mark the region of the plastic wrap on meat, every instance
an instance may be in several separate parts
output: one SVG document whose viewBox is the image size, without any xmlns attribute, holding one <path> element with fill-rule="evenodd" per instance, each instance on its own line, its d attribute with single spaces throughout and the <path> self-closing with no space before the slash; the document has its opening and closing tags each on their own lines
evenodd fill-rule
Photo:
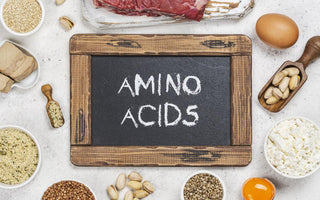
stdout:
<svg viewBox="0 0 320 200">
<path fill-rule="evenodd" d="M 185 18 L 200 21 L 203 16 L 205 8 L 209 0 L 93 0 L 95 5 L 99 7 L 105 7 L 110 8 L 114 12 L 118 14 L 127 15 L 134 15 L 134 16 L 138 15 L 157 16 L 164 15 L 174 17 Z"/>
</svg>

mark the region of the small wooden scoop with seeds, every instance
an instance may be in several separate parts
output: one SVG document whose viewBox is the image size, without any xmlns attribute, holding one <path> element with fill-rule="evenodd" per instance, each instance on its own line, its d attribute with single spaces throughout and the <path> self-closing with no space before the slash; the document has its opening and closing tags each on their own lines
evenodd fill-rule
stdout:
<svg viewBox="0 0 320 200">
<path fill-rule="evenodd" d="M 284 108 L 299 90 L 306 81 L 308 77 L 305 70 L 311 61 L 312 61 L 320 56 L 320 36 L 315 36 L 310 39 L 307 43 L 303 54 L 297 62 L 286 61 L 266 84 L 260 92 L 258 96 L 259 101 L 262 106 L 266 109 L 272 112 L 278 112 Z"/>
<path fill-rule="evenodd" d="M 45 95 L 48 100 L 48 104 L 47 102 L 46 108 L 51 124 L 53 128 L 58 128 L 64 125 L 64 118 L 62 113 L 60 105 L 59 106 L 58 102 L 54 101 L 52 97 L 52 89 L 51 85 L 47 84 L 45 85 L 43 85 L 41 89 L 42 93 Z"/>
</svg>

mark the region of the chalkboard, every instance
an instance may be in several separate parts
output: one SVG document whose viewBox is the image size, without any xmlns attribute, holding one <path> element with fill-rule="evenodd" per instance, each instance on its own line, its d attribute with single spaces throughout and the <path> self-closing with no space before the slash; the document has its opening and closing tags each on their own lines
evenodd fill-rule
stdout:
<svg viewBox="0 0 320 200">
<path fill-rule="evenodd" d="M 70 128 L 71 162 L 78 166 L 244 166 L 249 164 L 251 160 L 252 123 L 251 104 L 252 88 L 251 65 L 252 45 L 249 37 L 242 35 L 106 35 L 81 34 L 73 36 L 70 40 Z"/>
<path fill-rule="evenodd" d="M 152 145 L 159 146 L 193 146 L 198 145 L 205 146 L 230 145 L 230 57 L 223 57 L 149 56 L 142 57 L 114 56 L 92 56 L 91 88 L 92 92 L 92 145 L 103 146 L 107 145 L 126 146 Z M 142 86 L 150 81 L 147 90 Z M 189 107 L 191 113 L 186 113 Z"/>
</svg>

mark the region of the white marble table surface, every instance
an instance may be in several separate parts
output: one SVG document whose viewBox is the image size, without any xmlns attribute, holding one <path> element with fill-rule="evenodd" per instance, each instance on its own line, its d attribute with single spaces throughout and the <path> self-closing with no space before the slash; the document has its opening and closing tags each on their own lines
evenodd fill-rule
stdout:
<svg viewBox="0 0 320 200">
<path fill-rule="evenodd" d="M 320 60 L 312 64 L 307 70 L 309 79 L 303 88 L 283 111 L 277 114 L 271 114 L 260 107 L 257 100 L 257 96 L 264 83 L 285 60 L 295 60 L 301 55 L 307 40 L 311 37 L 320 33 L 319 16 L 320 4 L 313 0 L 257 0 L 254 10 L 246 17 L 238 21 L 218 21 L 207 23 L 198 23 L 190 25 L 179 24 L 145 28 L 110 30 L 105 33 L 125 34 L 129 33 L 188 34 L 245 34 L 251 37 L 253 42 L 253 159 L 250 165 L 246 167 L 177 168 L 113 168 L 77 167 L 71 164 L 70 160 L 69 125 L 70 121 L 69 114 L 69 74 L 70 76 L 68 45 L 69 38 L 76 33 L 94 33 L 95 30 L 83 23 L 81 17 L 79 0 L 67 0 L 63 6 L 56 7 L 53 0 L 43 0 L 46 8 L 46 19 L 40 31 L 33 35 L 25 38 L 12 37 L 0 26 L 0 40 L 10 39 L 28 48 L 39 58 L 42 71 L 40 82 L 33 88 L 27 91 L 15 89 L 7 95 L 0 94 L 0 125 L 13 124 L 22 126 L 31 131 L 40 141 L 43 155 L 43 162 L 40 172 L 32 182 L 23 188 L 12 190 L 6 190 L 0 189 L 0 200 L 39 200 L 47 187 L 60 180 L 71 179 L 82 181 L 91 188 L 96 195 L 98 200 L 108 199 L 105 189 L 108 185 L 113 183 L 119 173 L 134 170 L 139 171 L 145 178 L 150 180 L 155 184 L 156 192 L 145 200 L 157 199 L 176 200 L 180 199 L 181 186 L 188 175 L 195 171 L 204 169 L 212 171 L 221 176 L 227 187 L 227 200 L 236 200 L 241 199 L 241 185 L 248 177 L 266 177 L 273 181 L 277 188 L 276 200 L 320 200 L 320 171 L 312 176 L 302 180 L 291 180 L 278 176 L 268 165 L 263 154 L 263 141 L 268 130 L 279 120 L 294 116 L 305 116 L 320 125 L 320 65 Z M 254 29 L 256 21 L 263 13 L 278 12 L 288 15 L 296 21 L 300 29 L 300 36 L 298 41 L 292 48 L 285 50 L 275 50 L 264 45 L 257 37 Z M 56 130 L 50 128 L 45 109 L 46 100 L 40 91 L 41 85 L 49 83 L 54 87 L 54 97 L 61 105 L 65 115 L 66 123 L 64 127 Z M 64 31 L 58 24 L 58 18 L 64 15 L 70 16 L 75 22 L 75 28 L 69 32 Z"/>
</svg>

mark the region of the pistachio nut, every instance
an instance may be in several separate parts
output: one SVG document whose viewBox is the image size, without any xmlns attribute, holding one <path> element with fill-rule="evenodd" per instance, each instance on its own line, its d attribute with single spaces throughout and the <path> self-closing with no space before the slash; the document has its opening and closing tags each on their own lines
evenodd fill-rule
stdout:
<svg viewBox="0 0 320 200">
<path fill-rule="evenodd" d="M 272 97 L 272 92 L 274 87 L 272 86 L 270 86 L 266 91 L 264 95 L 264 98 L 267 99 L 271 97 Z"/>
<path fill-rule="evenodd" d="M 292 76 L 290 80 L 289 85 L 290 90 L 294 90 L 295 89 L 299 86 L 300 82 L 300 76 L 299 75 L 295 75 L 293 76 Z"/>
<path fill-rule="evenodd" d="M 57 6 L 58 4 L 58 6 L 63 4 L 66 0 L 56 0 L 55 2 Z"/>
<path fill-rule="evenodd" d="M 111 199 L 112 200 L 118 200 L 119 196 L 119 194 L 116 188 L 114 187 L 116 186 L 110 185 L 107 187 L 107 192 L 109 196 Z"/>
<path fill-rule="evenodd" d="M 272 94 L 274 94 L 272 95 L 278 99 L 281 99 L 283 95 L 283 94 L 279 88 L 273 88 Z"/>
<path fill-rule="evenodd" d="M 155 190 L 153 185 L 148 181 L 144 181 L 142 185 L 143 185 L 143 189 L 149 193 L 150 194 L 152 194 Z"/>
<path fill-rule="evenodd" d="M 290 91 L 288 87 L 283 93 L 282 99 L 287 99 L 289 97 Z"/>
<path fill-rule="evenodd" d="M 132 181 L 137 181 L 141 182 L 143 179 L 141 175 L 137 172 L 131 172 L 128 176 L 128 178 Z"/>
<path fill-rule="evenodd" d="M 280 83 L 279 88 L 281 91 L 282 92 L 283 92 L 287 89 L 289 85 L 290 79 L 289 77 L 284 77 Z"/>
<path fill-rule="evenodd" d="M 69 31 L 70 30 L 73 28 L 74 24 L 72 21 L 72 20 L 65 16 L 61 17 L 60 16 L 59 21 L 61 26 L 65 29 Z"/>
<path fill-rule="evenodd" d="M 127 184 L 128 187 L 134 190 L 140 190 L 142 187 L 142 183 L 137 181 L 129 181 Z"/>
<path fill-rule="evenodd" d="M 119 175 L 116 181 L 116 185 L 115 185 L 118 190 L 119 191 L 120 191 L 125 188 L 126 184 L 126 175 L 122 173 L 122 174 Z"/>
<path fill-rule="evenodd" d="M 294 67 L 290 67 L 283 70 L 283 72 L 287 74 L 287 76 L 293 77 L 291 76 L 297 75 L 301 72 L 300 71 L 298 68 Z"/>
<path fill-rule="evenodd" d="M 280 83 L 285 76 L 286 78 L 286 74 L 284 72 L 280 72 L 276 74 L 272 82 L 273 85 L 275 86 L 279 86 L 280 84 Z"/>
<path fill-rule="evenodd" d="M 133 192 L 130 190 L 125 193 L 124 200 L 133 200 Z"/>
<path fill-rule="evenodd" d="M 149 193 L 144 190 L 138 190 L 134 191 L 134 196 L 135 198 L 139 198 L 139 199 L 147 197 L 149 194 Z"/>
<path fill-rule="evenodd" d="M 280 101 L 279 100 L 279 99 L 273 96 L 271 97 L 270 98 L 266 100 L 266 104 L 271 105 L 275 104 Z"/>
</svg>

